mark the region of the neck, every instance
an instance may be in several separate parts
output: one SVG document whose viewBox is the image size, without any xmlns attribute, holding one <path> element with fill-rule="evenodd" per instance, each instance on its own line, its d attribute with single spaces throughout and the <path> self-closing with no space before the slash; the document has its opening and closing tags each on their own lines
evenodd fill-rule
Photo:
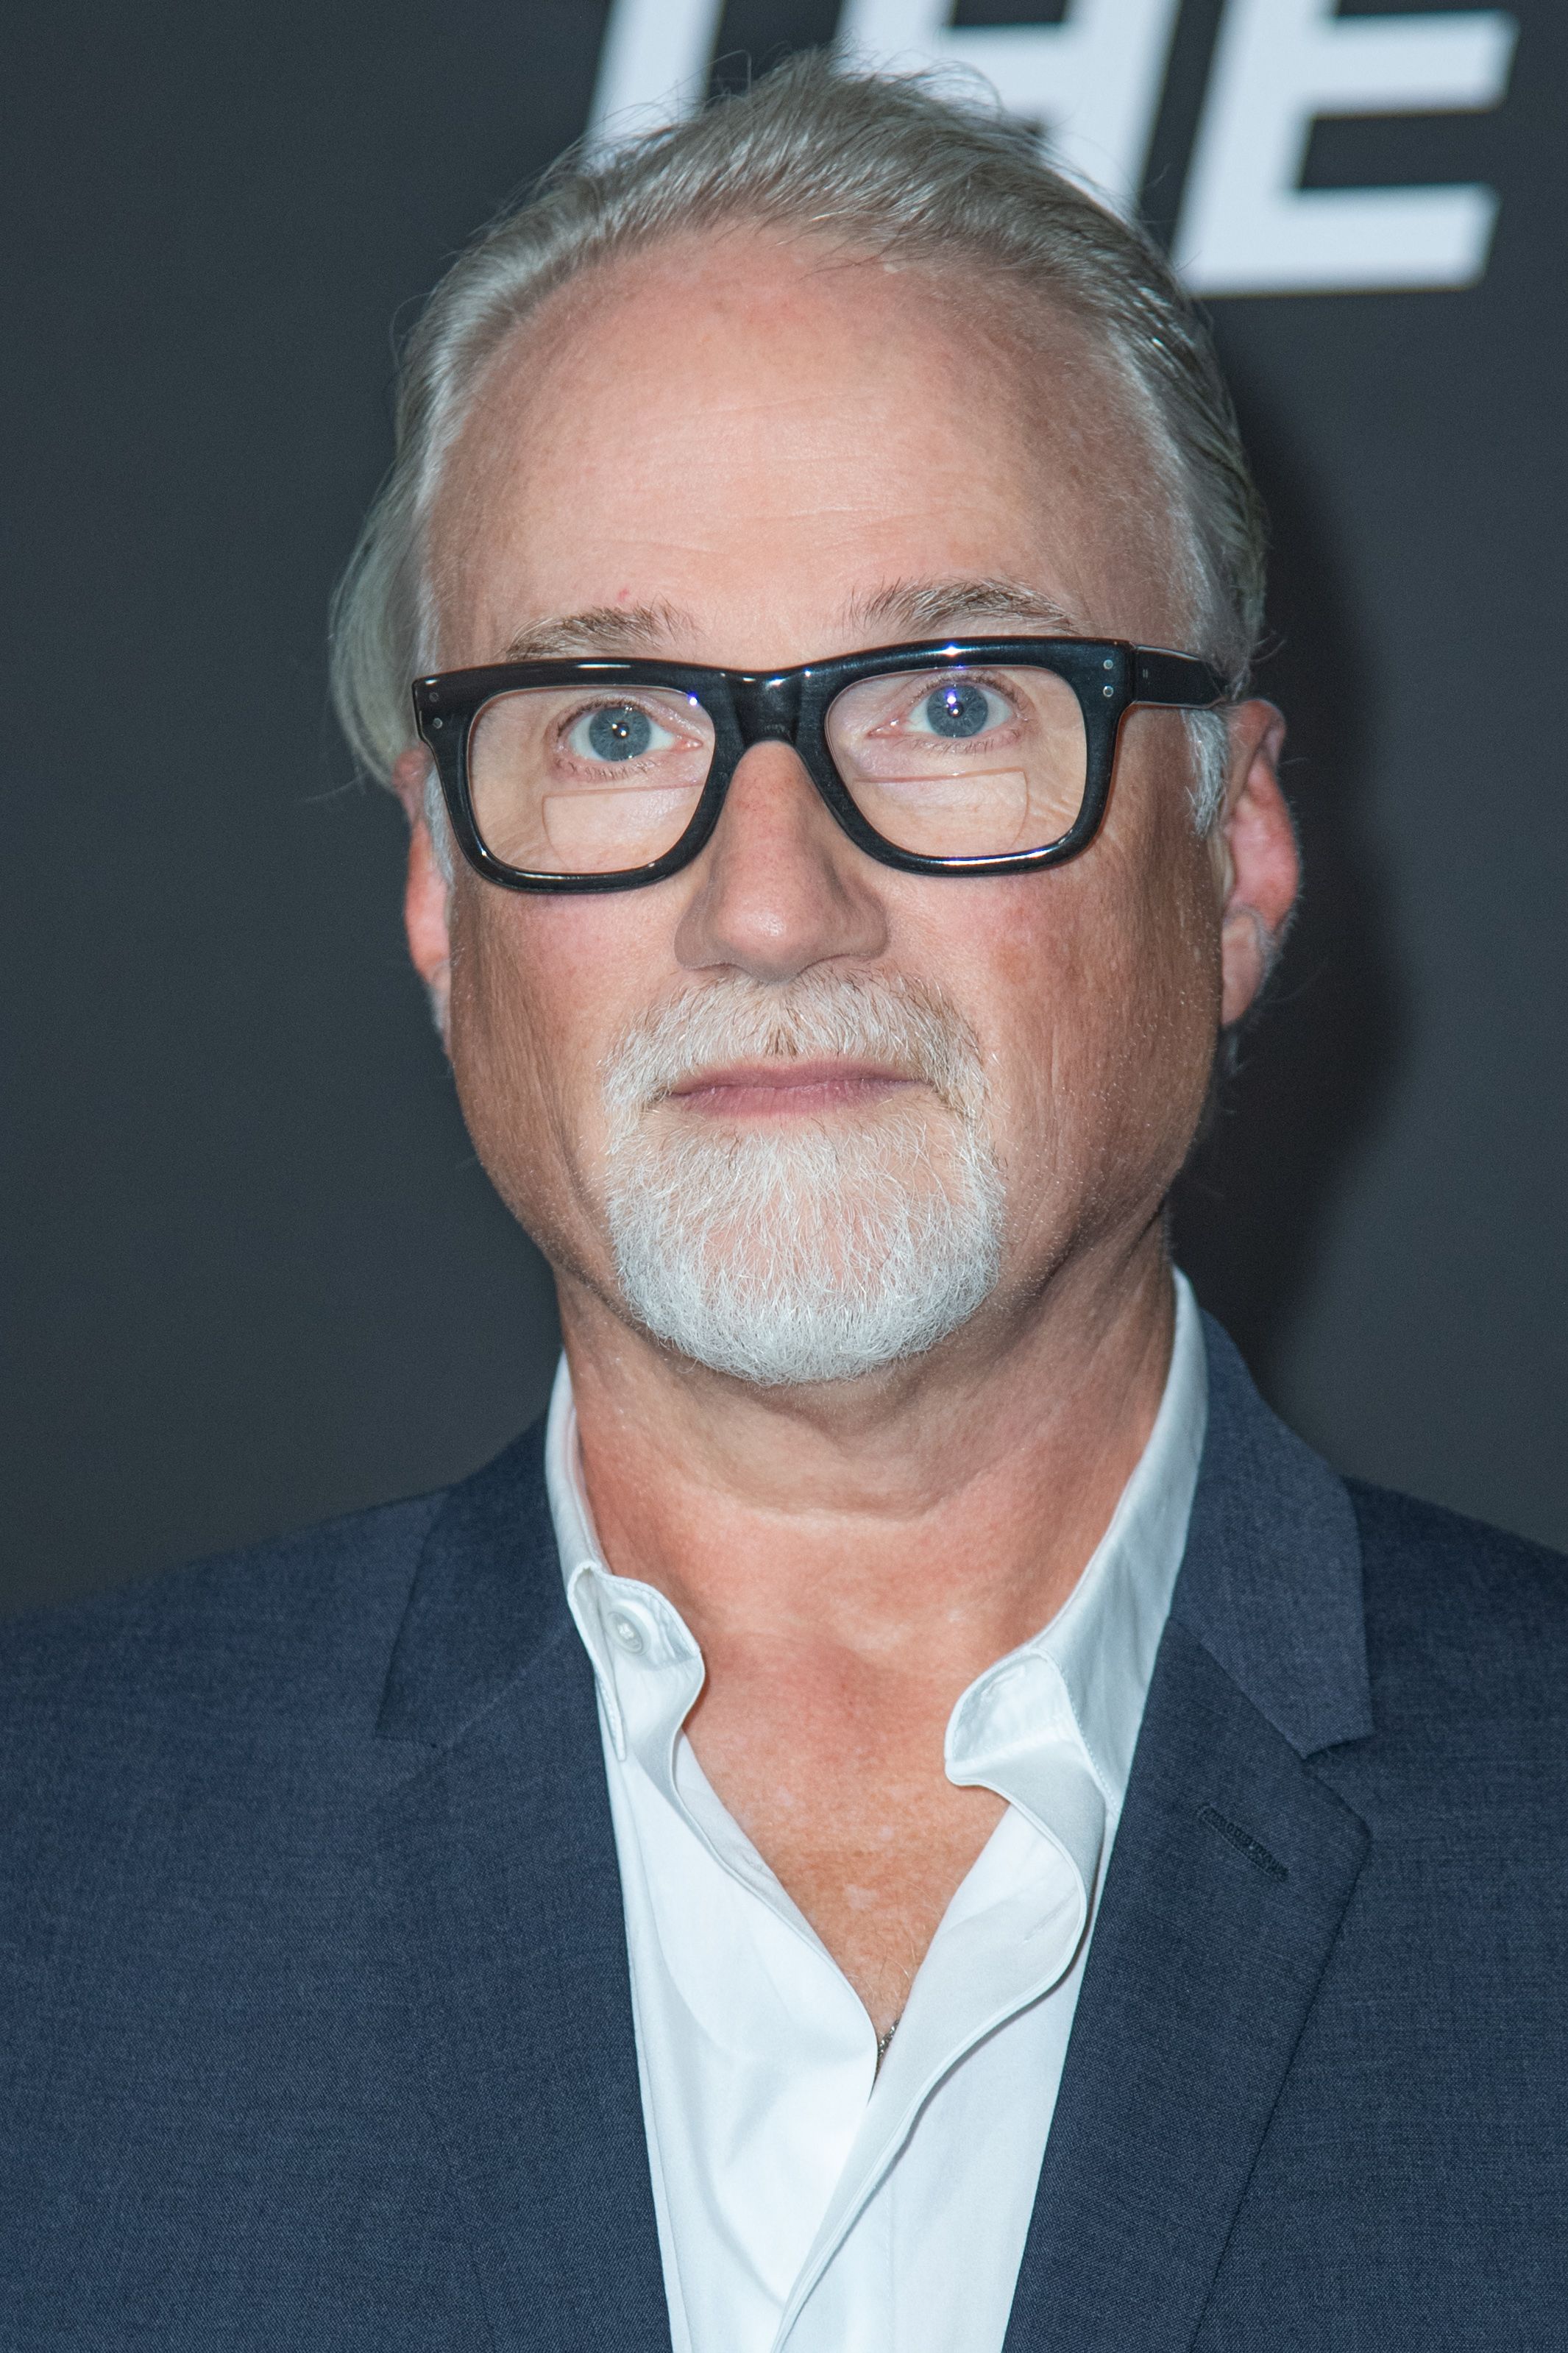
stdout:
<svg viewBox="0 0 1568 2353">
<path fill-rule="evenodd" d="M 810 1653 L 900 1680 L 911 1674 L 949 1704 L 983 1667 L 1038 1631 L 1067 1599 L 1104 1530 L 1154 1423 L 1170 1360 L 1174 1293 L 1158 1223 L 1118 1257 L 1065 1266 L 1026 1304 L 989 1309 L 931 1356 L 869 1379 L 805 1391 L 760 1391 L 674 1359 L 627 1331 L 591 1293 L 563 1283 L 562 1322 L 575 1397 L 586 1489 L 608 1566 L 661 1589 L 683 1615 L 708 1660 L 710 1681 L 761 1651 Z"/>
</svg>

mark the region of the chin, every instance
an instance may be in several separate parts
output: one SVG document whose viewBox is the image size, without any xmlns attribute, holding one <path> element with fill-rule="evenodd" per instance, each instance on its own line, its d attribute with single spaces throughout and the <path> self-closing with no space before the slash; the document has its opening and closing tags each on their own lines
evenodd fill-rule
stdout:
<svg viewBox="0 0 1568 2353">
<path fill-rule="evenodd" d="M 605 1204 L 624 1303 L 634 1321 L 664 1345 L 714 1371 L 763 1388 L 808 1387 L 858 1378 L 930 1350 L 971 1317 L 996 1286 L 1001 1261 L 1003 1192 L 996 1159 L 982 1129 L 948 1113 L 880 1110 L 870 1118 L 680 1128 L 640 1126 L 612 1155 Z"/>
</svg>

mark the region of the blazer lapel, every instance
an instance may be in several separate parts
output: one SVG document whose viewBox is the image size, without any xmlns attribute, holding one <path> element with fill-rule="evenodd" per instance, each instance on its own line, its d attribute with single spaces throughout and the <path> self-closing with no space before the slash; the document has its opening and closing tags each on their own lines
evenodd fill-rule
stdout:
<svg viewBox="0 0 1568 2353">
<path fill-rule="evenodd" d="M 412 2063 L 450 2167 L 496 2348 L 537 2353 L 668 2353 L 669 2337 L 642 2112 L 620 1889 L 590 1666 L 565 1607 L 536 1432 L 451 1495 L 431 1531 L 395 1654 L 378 1732 L 409 1747 L 411 1773 L 382 1808 L 380 1849 L 388 1961 L 402 1984 Z"/>
<path fill-rule="evenodd" d="M 1209 1327 L 1210 1427 L 1184 1564 L 1158 1660 L 1082 1988 L 1005 2350 L 1071 2346 L 1076 2353 L 1172 2353 L 1191 2344 L 1258 2147 L 1367 1849 L 1366 1827 L 1311 1770 L 1312 1755 L 1371 1732 L 1356 1529 L 1343 1484 L 1264 1409 L 1227 1340 Z"/>
</svg>

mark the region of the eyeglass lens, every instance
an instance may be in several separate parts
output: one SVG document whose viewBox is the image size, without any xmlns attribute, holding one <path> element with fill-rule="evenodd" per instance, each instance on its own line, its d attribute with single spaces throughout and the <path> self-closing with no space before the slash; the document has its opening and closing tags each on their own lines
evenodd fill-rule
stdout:
<svg viewBox="0 0 1568 2353">
<path fill-rule="evenodd" d="M 1069 831 L 1082 804 L 1087 769 L 1086 738 L 1079 700 L 1068 682 L 1049 670 L 1032 668 L 907 671 L 863 680 L 841 691 L 829 708 L 825 733 L 834 765 L 862 815 L 882 838 L 904 851 L 936 858 L 998 857 L 1047 848 Z"/>
<path fill-rule="evenodd" d="M 1047 848 L 1070 830 L 1082 803 L 1087 768 L 1086 738 L 1078 698 L 1068 683 L 1046 669 L 948 667 L 866 678 L 840 691 L 826 713 L 826 742 L 838 776 L 869 826 L 897 849 L 934 858 L 997 857 Z M 537 873 L 607 873 L 649 864 L 673 849 L 692 819 L 713 759 L 714 726 L 699 701 L 674 689 L 616 686 L 516 689 L 491 699 L 476 719 L 469 743 L 470 795 L 477 828 L 489 852 L 506 864 Z"/>
</svg>

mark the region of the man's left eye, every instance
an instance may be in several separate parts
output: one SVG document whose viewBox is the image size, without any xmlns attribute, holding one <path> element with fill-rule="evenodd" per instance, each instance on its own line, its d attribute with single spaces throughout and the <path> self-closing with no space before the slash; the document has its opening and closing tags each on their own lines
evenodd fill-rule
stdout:
<svg viewBox="0 0 1568 2353">
<path fill-rule="evenodd" d="M 931 687 L 916 703 L 907 722 L 914 732 L 952 740 L 970 739 L 1005 723 L 1013 713 L 1002 695 L 974 680 L 951 677 Z"/>
</svg>

